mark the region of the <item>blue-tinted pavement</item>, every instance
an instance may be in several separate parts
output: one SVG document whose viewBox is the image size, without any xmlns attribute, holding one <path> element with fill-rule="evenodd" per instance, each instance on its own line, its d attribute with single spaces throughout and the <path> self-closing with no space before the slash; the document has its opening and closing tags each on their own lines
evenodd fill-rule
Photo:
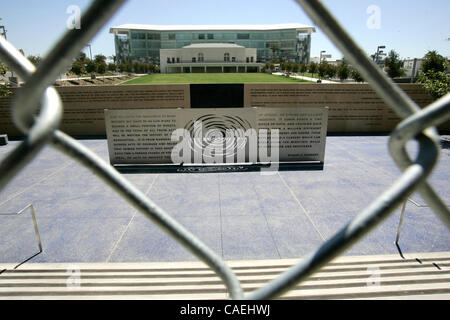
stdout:
<svg viewBox="0 0 450 320">
<path fill-rule="evenodd" d="M 400 172 L 387 153 L 387 136 L 359 137 L 331 137 L 327 138 L 324 170 L 318 171 L 284 171 L 268 176 L 257 172 L 185 174 L 125 174 L 135 185 L 226 260 L 289 258 L 300 258 L 328 239 L 383 191 L 399 176 Z M 128 262 L 197 260 L 193 256 L 155 226 L 81 165 L 50 147 L 46 147 L 0 194 L 0 213 L 16 212 L 31 202 L 34 206 L 44 251 L 29 262 Z M 418 195 L 414 194 L 407 203 L 400 243 L 403 252 L 450 251 L 450 232 Z M 32 221 L 28 212 L 18 216 L 0 216 L 0 262 L 20 262 L 38 251 Z M 345 253 L 349 255 L 397 253 L 394 243 L 400 215 L 400 207 L 376 229 Z M 439 164 L 429 181 L 450 206 L 450 149 L 444 149 Z M 91 148 L 108 161 L 107 140 L 79 140 L 85 145 Z M 0 147 L 0 159 L 16 145 L 18 141 L 11 141 L 7 146 Z"/>
</svg>

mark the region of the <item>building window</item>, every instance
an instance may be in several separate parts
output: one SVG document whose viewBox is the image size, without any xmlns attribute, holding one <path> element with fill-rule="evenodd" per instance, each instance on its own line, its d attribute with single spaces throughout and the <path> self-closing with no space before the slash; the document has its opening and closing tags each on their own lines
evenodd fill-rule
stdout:
<svg viewBox="0 0 450 320">
<path fill-rule="evenodd" d="M 192 57 L 192 62 L 196 63 L 194 62 L 196 62 L 196 57 Z"/>
<path fill-rule="evenodd" d="M 214 34 L 208 34 L 207 37 L 209 39 L 214 39 Z"/>
<path fill-rule="evenodd" d="M 224 60 L 225 62 L 229 62 L 230 60 L 230 58 L 229 53 L 224 53 Z"/>
<path fill-rule="evenodd" d="M 145 40 L 146 38 L 146 34 L 144 33 L 132 32 L 131 35 L 131 39 L 136 40 Z"/>
<path fill-rule="evenodd" d="M 202 40 L 205 39 L 205 34 L 198 34 L 198 39 Z"/>
<path fill-rule="evenodd" d="M 161 39 L 160 34 L 156 33 L 148 33 L 147 35 L 147 39 L 150 40 L 159 40 Z"/>
<path fill-rule="evenodd" d="M 251 55 L 250 60 L 253 64 L 254 60 L 254 57 L 252 56 Z"/>
<path fill-rule="evenodd" d="M 180 58 L 178 56 L 176 59 L 177 63 L 180 63 Z"/>
<path fill-rule="evenodd" d="M 246 57 L 246 62 L 249 63 L 249 57 Z"/>
<path fill-rule="evenodd" d="M 172 63 L 175 63 L 175 59 L 176 58 L 172 57 Z"/>
<path fill-rule="evenodd" d="M 175 33 L 169 33 L 168 38 L 170 40 L 175 40 L 176 38 L 175 37 Z"/>
<path fill-rule="evenodd" d="M 255 32 L 251 34 L 251 39 L 258 40 L 264 40 L 265 38 L 265 33 L 263 32 Z"/>
<path fill-rule="evenodd" d="M 232 57 L 232 62 L 235 62 L 236 59 L 234 58 L 236 57 Z"/>
<path fill-rule="evenodd" d="M 170 58 L 171 57 L 167 57 L 167 63 L 171 63 Z"/>
<path fill-rule="evenodd" d="M 204 61 L 204 57 L 203 53 L 198 53 L 198 62 L 203 62 Z"/>
</svg>

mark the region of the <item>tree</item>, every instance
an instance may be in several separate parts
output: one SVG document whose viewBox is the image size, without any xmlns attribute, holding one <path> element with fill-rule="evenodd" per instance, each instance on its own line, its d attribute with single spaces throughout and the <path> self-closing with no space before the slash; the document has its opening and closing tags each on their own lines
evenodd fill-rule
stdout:
<svg viewBox="0 0 450 320">
<path fill-rule="evenodd" d="M 347 80 L 350 74 L 350 70 L 347 64 L 343 62 L 339 64 L 337 68 L 337 75 L 341 81 Z"/>
<path fill-rule="evenodd" d="M 38 55 L 39 56 L 30 55 L 26 58 L 37 67 L 41 61 L 43 59 Z"/>
<path fill-rule="evenodd" d="M 442 56 L 435 51 L 430 51 L 425 55 L 422 67 L 422 72 L 418 78 L 418 82 L 421 83 L 426 90 L 434 99 L 438 99 L 446 94 L 450 91 L 450 74 L 445 73 L 446 68 L 449 62 Z"/>
<path fill-rule="evenodd" d="M 12 91 L 8 88 L 7 84 L 0 84 L 0 97 L 8 96 L 8 95 L 12 93 Z M 5 65 L 4 66 L 0 60 L 0 75 L 3 76 L 5 75 L 8 70 L 8 69 Z"/>
<path fill-rule="evenodd" d="M 276 44 L 272 44 L 268 47 L 271 49 L 272 53 L 272 58 L 274 59 L 277 52 L 279 52 L 280 49 L 279 48 Z"/>
<path fill-rule="evenodd" d="M 303 75 L 306 71 L 307 73 L 308 68 L 307 64 L 303 63 L 301 65 L 300 63 L 299 70 Z"/>
<path fill-rule="evenodd" d="M 8 70 L 8 69 L 0 60 L 0 75 L 3 76 L 5 75 Z"/>
<path fill-rule="evenodd" d="M 422 84 L 426 91 L 435 99 L 437 99 L 447 94 L 450 90 L 450 74 L 446 74 L 445 72 L 440 72 L 428 71 L 428 72 L 420 74 L 418 78 L 418 82 Z"/>
<path fill-rule="evenodd" d="M 266 62 L 263 69 L 266 71 L 271 72 L 272 72 L 274 68 L 274 64 L 272 62 L 268 61 L 269 62 Z"/>
<path fill-rule="evenodd" d="M 285 68 L 287 72 L 292 72 L 293 68 L 293 63 L 288 61 L 288 62 L 285 63 Z"/>
<path fill-rule="evenodd" d="M 152 63 L 150 63 L 149 68 L 149 72 L 152 73 L 156 73 L 160 71 L 158 66 Z"/>
<path fill-rule="evenodd" d="M 94 62 L 96 61 L 88 60 L 87 64 L 86 62 L 86 66 L 85 68 L 87 73 L 95 73 L 97 70 L 97 64 Z"/>
<path fill-rule="evenodd" d="M 310 62 L 308 65 L 308 72 L 312 74 L 316 73 L 317 71 L 317 67 L 318 69 L 317 63 L 313 62 Z"/>
<path fill-rule="evenodd" d="M 402 69 L 403 62 L 400 60 L 398 52 L 397 54 L 394 50 L 391 50 L 388 55 L 385 59 L 385 69 L 388 75 L 392 78 L 400 77 L 401 76 L 405 75 L 405 72 L 403 68 Z"/>
<path fill-rule="evenodd" d="M 128 62 L 124 62 L 120 64 L 119 65 L 119 70 L 120 72 L 124 72 L 131 73 L 132 71 L 132 65 L 131 61 L 126 61 Z"/>
<path fill-rule="evenodd" d="M 117 64 L 117 56 L 116 55 L 112 55 L 108 57 L 114 62 L 112 63 Z"/>
<path fill-rule="evenodd" d="M 140 73 L 140 63 L 138 62 L 134 62 L 132 65 L 132 71 L 135 73 Z"/>
<path fill-rule="evenodd" d="M 328 63 L 325 61 L 321 61 L 323 62 L 320 62 L 317 69 L 318 69 L 318 73 L 319 77 L 323 78 L 326 74 L 327 69 L 328 67 Z"/>
<path fill-rule="evenodd" d="M 80 61 L 76 60 L 77 61 L 74 61 L 70 70 L 73 73 L 79 76 L 86 72 L 85 68 L 85 64 Z"/>
<path fill-rule="evenodd" d="M 76 59 L 76 61 L 83 62 L 81 63 L 86 63 L 87 58 L 85 53 L 84 52 L 80 52 L 80 53 Z"/>
<path fill-rule="evenodd" d="M 106 61 L 106 56 L 102 55 L 103 54 L 99 54 L 95 56 L 94 59 L 95 63 L 97 63 L 98 64 L 103 62 L 104 64 Z"/>
<path fill-rule="evenodd" d="M 120 71 L 121 73 L 126 71 L 127 67 L 127 64 L 125 63 L 120 63 L 118 66 L 119 73 Z"/>
<path fill-rule="evenodd" d="M 326 71 L 326 75 L 331 79 L 336 75 L 337 71 L 337 70 L 336 66 L 332 64 L 328 64 Z"/>
<path fill-rule="evenodd" d="M 422 64 L 422 71 L 425 73 L 429 71 L 441 72 L 445 72 L 447 62 L 445 58 L 434 50 L 432 51 L 428 51 L 426 55 L 424 56 L 424 60 Z"/>
<path fill-rule="evenodd" d="M 364 80 L 361 75 L 356 69 L 352 69 L 351 72 L 351 76 L 354 80 L 356 82 L 363 82 Z"/>
<path fill-rule="evenodd" d="M 280 63 L 280 59 L 278 58 L 274 58 L 270 61 L 275 64 L 279 64 Z"/>
<path fill-rule="evenodd" d="M 105 62 L 101 62 L 96 64 L 97 70 L 98 73 L 100 74 L 104 74 L 106 72 L 107 68 L 107 64 Z"/>
<path fill-rule="evenodd" d="M 107 66 L 107 70 L 113 72 L 115 72 L 117 69 L 117 65 L 113 63 L 109 63 Z"/>
</svg>

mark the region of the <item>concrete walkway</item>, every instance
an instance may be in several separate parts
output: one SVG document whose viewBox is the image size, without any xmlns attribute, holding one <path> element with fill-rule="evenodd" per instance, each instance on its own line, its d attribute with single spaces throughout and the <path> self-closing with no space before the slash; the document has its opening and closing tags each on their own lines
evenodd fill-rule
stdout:
<svg viewBox="0 0 450 320">
<path fill-rule="evenodd" d="M 309 77 L 297 75 L 290 75 L 291 78 L 301 79 L 314 82 L 316 82 L 319 80 L 316 78 Z M 339 82 L 322 79 L 321 78 L 321 83 L 339 83 Z M 272 74 L 281 76 L 284 74 L 280 72 L 272 73 Z"/>
<path fill-rule="evenodd" d="M 225 260 L 301 258 L 328 239 L 368 205 L 401 175 L 388 153 L 386 136 L 346 137 L 327 137 L 324 169 L 320 171 L 286 171 L 267 176 L 258 172 L 183 174 L 124 174 L 127 178 Z M 17 212 L 31 202 L 34 206 L 44 251 L 29 262 L 135 262 L 196 260 L 197 259 L 133 208 L 87 169 L 50 147 L 46 147 L 15 179 L 0 192 L 0 213 Z M 407 203 L 400 243 L 403 253 L 416 252 L 450 251 L 450 233 L 419 195 L 413 194 Z M 27 212 L 19 216 L 0 216 L 0 263 L 18 263 L 35 254 L 38 250 L 31 217 Z M 400 212 L 397 208 L 379 227 L 349 250 L 346 255 L 396 254 L 397 250 L 394 244 Z M 429 181 L 450 206 L 450 149 L 444 149 L 439 163 Z M 80 140 L 83 144 L 92 149 L 108 162 L 107 140 Z M 17 145 L 18 141 L 10 141 L 9 145 L 0 147 L 0 160 Z"/>
<path fill-rule="evenodd" d="M 66 78 L 60 78 L 56 80 L 58 81 L 70 81 L 85 80 L 89 80 L 93 79 L 89 76 L 90 77 L 78 77 L 70 78 L 64 77 Z M 115 78 L 125 77 L 124 76 L 126 75 L 112 75 L 110 76 L 96 76 L 95 80 L 96 79 Z"/>
</svg>

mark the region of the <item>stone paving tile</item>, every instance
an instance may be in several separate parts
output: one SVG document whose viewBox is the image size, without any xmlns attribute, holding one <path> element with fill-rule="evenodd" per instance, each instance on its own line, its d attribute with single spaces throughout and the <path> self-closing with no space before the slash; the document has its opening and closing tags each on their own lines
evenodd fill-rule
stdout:
<svg viewBox="0 0 450 320">
<path fill-rule="evenodd" d="M 430 208 L 424 207 L 418 207 L 408 201 L 405 211 L 405 214 L 400 233 L 400 238 L 399 243 L 402 250 L 406 252 L 417 252 L 448 251 L 450 243 L 450 233 L 448 229 L 438 217 Z M 397 219 L 396 225 L 398 225 L 398 221 Z"/>
<path fill-rule="evenodd" d="M 97 219 L 99 218 L 44 218 L 38 217 L 37 221 L 43 248 L 43 252 L 31 260 L 31 262 L 100 262 L 105 261 L 129 219 L 125 218 Z M 15 253 L 9 256 L 12 261 L 4 261 L 2 256 L 2 262 L 21 262 L 22 257 L 24 256 L 21 250 L 9 250 Z M 30 252 L 37 252 L 35 241 L 31 243 L 31 239 L 27 241 L 27 256 Z M 31 220 L 27 220 L 25 224 L 29 233 Z M 15 238 L 21 242 L 22 236 Z M 21 229 L 13 231 L 14 233 L 21 232 Z M 1 237 L 4 237 L 3 231 Z"/>
<path fill-rule="evenodd" d="M 272 175 L 262 175 L 258 172 L 190 174 L 126 174 L 125 176 L 158 205 L 225 259 L 261 259 L 302 257 L 316 248 L 347 223 L 402 174 L 387 152 L 388 136 L 368 137 L 327 137 L 324 170 L 276 172 Z M 44 252 L 31 260 L 35 262 L 169 261 L 193 260 L 197 259 L 121 198 L 86 168 L 47 146 L 33 162 L 0 193 L 0 212 L 15 212 L 31 202 L 35 206 Z M 417 195 L 413 195 L 408 203 L 400 240 L 403 252 L 450 251 L 450 232 Z M 0 216 L 0 262 L 19 262 L 37 250 L 31 218 L 27 214 L 19 217 Z M 344 254 L 377 254 L 398 252 L 394 244 L 400 213 L 400 207 L 366 237 L 347 250 Z M 444 150 L 439 164 L 430 180 L 445 201 L 449 204 L 450 152 Z M 108 160 L 107 140 L 78 140 L 83 144 L 91 148 L 104 159 Z M 0 159 L 19 142 L 12 140 L 8 146 L 0 148 Z M 413 143 L 407 146 L 413 155 L 415 147 Z"/>
<path fill-rule="evenodd" d="M 127 225 L 120 238 L 117 239 L 114 247 L 107 261 L 116 262 L 174 261 L 189 261 L 198 260 L 196 257 L 145 217 L 137 214 Z M 214 217 L 203 217 L 201 220 L 196 217 L 180 217 L 176 220 L 213 250 L 218 256 L 222 256 L 220 220 Z"/>
<path fill-rule="evenodd" d="M 279 254 L 281 258 L 297 258 L 302 257 L 314 250 L 324 242 L 322 236 L 306 215 L 276 216 L 271 215 L 266 218 L 270 232 L 272 238 Z"/>
<path fill-rule="evenodd" d="M 3 262 L 19 263 L 36 254 L 39 250 L 38 242 L 30 212 L 28 209 L 20 215 L 0 215 L 0 261 Z"/>
<path fill-rule="evenodd" d="M 224 216 L 222 222 L 223 259 L 227 260 L 233 260 L 242 259 L 243 255 L 245 255 L 247 259 L 265 259 L 282 258 L 278 250 L 266 221 L 262 218 L 253 216 L 241 216 L 237 217 L 231 216 Z"/>
<path fill-rule="evenodd" d="M 159 174 L 149 194 L 151 199 L 173 217 L 183 217 L 187 216 L 196 217 L 218 217 L 220 213 L 219 179 L 216 173 L 210 173 L 206 174 Z"/>
</svg>

